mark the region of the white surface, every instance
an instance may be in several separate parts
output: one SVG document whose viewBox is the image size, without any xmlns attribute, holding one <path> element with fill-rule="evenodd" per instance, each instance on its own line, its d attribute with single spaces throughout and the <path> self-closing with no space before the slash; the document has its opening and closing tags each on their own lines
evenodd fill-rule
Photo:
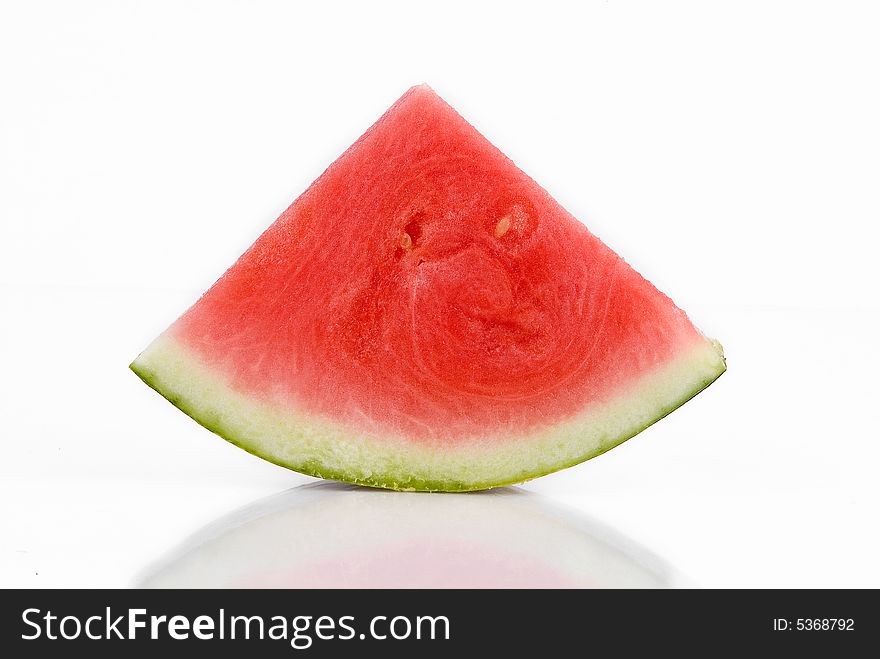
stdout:
<svg viewBox="0 0 880 659">
<path fill-rule="evenodd" d="M 880 303 L 876 254 L 880 216 L 880 88 L 878 84 L 880 10 L 868 3 L 634 3 L 384 5 L 273 3 L 18 3 L 0 7 L 0 490 L 0 586 L 125 586 L 192 533 L 243 505 L 312 480 L 260 461 L 211 435 L 143 386 L 127 369 L 128 361 L 187 306 L 312 179 L 410 85 L 425 80 L 599 235 L 683 306 L 706 332 L 724 342 L 731 370 L 705 393 L 637 438 L 594 461 L 522 486 L 550 508 L 565 508 L 597 522 L 705 586 L 880 586 L 877 467 L 880 457 L 876 413 Z"/>
</svg>

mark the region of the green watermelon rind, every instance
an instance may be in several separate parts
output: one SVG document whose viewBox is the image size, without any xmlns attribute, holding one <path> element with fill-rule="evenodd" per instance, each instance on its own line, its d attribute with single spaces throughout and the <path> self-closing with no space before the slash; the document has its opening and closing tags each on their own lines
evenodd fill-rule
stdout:
<svg viewBox="0 0 880 659">
<path fill-rule="evenodd" d="M 686 355 L 678 360 L 681 364 L 665 365 L 670 372 L 681 371 L 680 377 L 674 377 L 666 400 L 652 409 L 639 411 L 637 406 L 646 404 L 637 391 L 629 395 L 619 395 L 617 402 L 631 398 L 636 417 L 641 417 L 641 421 L 615 433 L 603 437 L 595 445 L 573 457 L 569 456 L 537 466 L 513 470 L 505 476 L 484 478 L 424 477 L 417 473 L 431 470 L 431 464 L 407 465 L 407 449 L 402 445 L 397 467 L 363 473 L 363 465 L 354 463 L 342 468 L 334 468 L 318 458 L 286 459 L 250 438 L 223 419 L 222 397 L 237 396 L 239 405 L 252 405 L 247 396 L 238 394 L 219 382 L 219 377 L 197 363 L 179 347 L 169 348 L 177 342 L 161 337 L 129 366 L 145 383 L 202 426 L 245 451 L 275 464 L 309 476 L 392 490 L 462 492 L 480 490 L 520 483 L 579 464 L 604 453 L 637 435 L 687 402 L 714 382 L 727 368 L 720 344 L 706 340 L 693 358 Z M 199 398 L 185 392 L 191 383 L 206 378 L 217 380 L 211 387 L 221 386 L 227 393 L 220 397 L 207 391 Z M 492 448 L 482 454 L 480 450 L 463 455 L 461 463 L 470 465 L 484 458 L 491 460 Z M 564 440 L 577 441 L 576 433 L 561 430 L 555 435 L 551 425 L 549 437 L 559 439 L 560 450 Z M 509 440 L 520 445 L 524 457 L 536 451 L 527 437 Z M 577 423 L 595 432 L 588 414 Z M 340 426 L 330 431 L 329 436 L 346 436 L 346 429 Z M 311 419 L 309 423 L 318 427 L 332 422 Z M 276 436 L 275 441 L 282 445 L 290 438 Z M 303 431 L 295 419 L 292 423 L 300 435 Z M 550 458 L 544 450 L 537 458 Z M 381 450 L 388 451 L 388 446 L 380 443 Z M 261 411 L 251 415 L 259 420 Z"/>
</svg>

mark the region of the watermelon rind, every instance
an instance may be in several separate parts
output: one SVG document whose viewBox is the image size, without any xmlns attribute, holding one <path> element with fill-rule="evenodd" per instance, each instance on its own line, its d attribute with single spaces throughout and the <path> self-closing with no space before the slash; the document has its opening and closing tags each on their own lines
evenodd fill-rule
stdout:
<svg viewBox="0 0 880 659">
<path fill-rule="evenodd" d="M 310 476 L 390 490 L 464 492 L 520 483 L 587 461 L 628 440 L 684 404 L 716 380 L 727 368 L 721 344 L 706 338 L 681 349 L 677 355 L 619 391 L 609 393 L 606 400 L 593 403 L 567 419 L 524 431 L 521 436 L 485 436 L 458 438 L 453 442 L 418 440 L 374 434 L 287 406 L 274 405 L 240 392 L 172 336 L 165 334 L 158 338 L 129 366 L 145 383 L 202 426 L 244 450 L 270 462 Z"/>
</svg>

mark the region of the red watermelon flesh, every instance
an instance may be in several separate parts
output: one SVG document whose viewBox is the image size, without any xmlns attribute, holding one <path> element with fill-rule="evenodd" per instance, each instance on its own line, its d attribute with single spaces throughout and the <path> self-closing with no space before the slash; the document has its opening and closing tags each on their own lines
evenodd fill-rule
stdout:
<svg viewBox="0 0 880 659">
<path fill-rule="evenodd" d="M 253 453 L 298 471 L 357 483 L 401 489 L 468 490 L 524 480 L 592 457 L 630 437 L 710 384 L 726 368 L 719 345 L 702 336 L 681 310 L 586 229 L 427 86 L 414 87 L 316 180 L 226 273 L 131 366 L 149 384 L 205 426 Z"/>
</svg>

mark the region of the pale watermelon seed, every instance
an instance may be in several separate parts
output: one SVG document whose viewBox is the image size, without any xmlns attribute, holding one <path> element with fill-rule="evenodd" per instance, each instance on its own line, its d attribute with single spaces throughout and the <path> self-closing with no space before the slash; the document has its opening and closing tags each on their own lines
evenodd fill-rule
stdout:
<svg viewBox="0 0 880 659">
<path fill-rule="evenodd" d="M 401 235 L 399 243 L 402 248 L 408 251 L 412 250 L 413 246 L 412 238 L 408 233 L 404 231 Z"/>
<path fill-rule="evenodd" d="M 505 215 L 497 223 L 494 231 L 494 235 L 496 238 L 500 238 L 506 234 L 510 228 L 511 224 L 511 219 L 509 215 Z"/>
</svg>

